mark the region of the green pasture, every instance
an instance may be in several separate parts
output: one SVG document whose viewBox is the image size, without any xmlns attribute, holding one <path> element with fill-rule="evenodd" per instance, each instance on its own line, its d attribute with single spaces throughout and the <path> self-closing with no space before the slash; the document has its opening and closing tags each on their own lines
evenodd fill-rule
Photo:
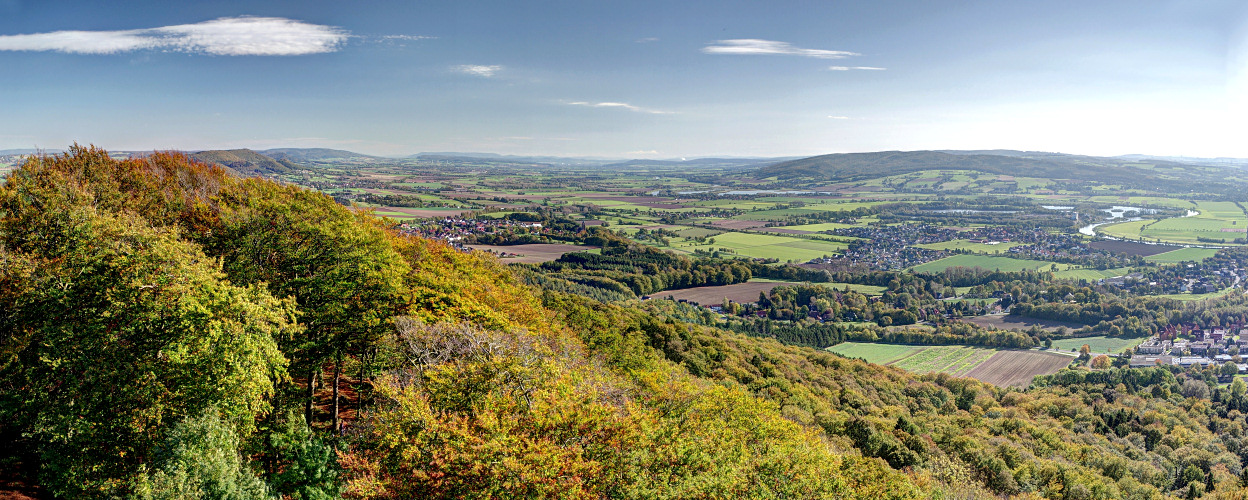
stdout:
<svg viewBox="0 0 1248 500">
<path fill-rule="evenodd" d="M 913 247 L 936 250 L 965 250 L 978 253 L 1003 253 L 1016 246 L 1020 246 L 1026 244 L 1021 242 L 1003 242 L 995 244 L 981 243 L 975 243 L 965 239 L 961 239 L 944 242 L 914 245 Z"/>
<path fill-rule="evenodd" d="M 964 254 L 952 256 L 909 268 L 912 272 L 939 273 L 950 267 L 978 267 L 988 270 L 999 270 L 1009 272 L 1044 269 L 1050 268 L 1054 263 L 1033 260 L 994 256 Z M 1059 270 L 1064 270 L 1070 267 L 1066 264 L 1057 264 Z"/>
<path fill-rule="evenodd" d="M 1059 279 L 1082 280 L 1092 281 L 1123 276 L 1129 273 L 1130 269 L 1126 267 L 1122 268 L 1102 270 L 1082 268 L 1071 268 L 1060 270 L 1054 273 L 1054 278 Z"/>
<path fill-rule="evenodd" d="M 1144 257 L 1145 261 L 1156 263 L 1175 263 L 1191 261 L 1194 262 L 1200 262 L 1209 257 L 1212 257 L 1217 251 L 1216 249 L 1196 248 L 1181 248 L 1171 251 Z"/>
<path fill-rule="evenodd" d="M 1232 202 L 1199 201 L 1194 203 L 1199 214 L 1192 217 L 1176 217 L 1153 221 L 1134 221 L 1098 227 L 1098 231 L 1110 236 L 1134 240 L 1140 239 L 1184 244 L 1219 243 L 1200 240 L 1205 239 L 1219 240 L 1227 244 L 1233 244 L 1234 240 L 1248 235 L 1245 231 L 1248 227 L 1248 217 L 1240 207 Z"/>
<path fill-rule="evenodd" d="M 1092 353 L 1119 353 L 1128 348 L 1133 348 L 1143 342 L 1145 338 L 1136 338 L 1132 339 L 1108 337 L 1104 336 L 1095 336 L 1091 337 L 1059 339 L 1053 340 L 1053 348 L 1064 351 L 1078 350 L 1083 345 L 1088 345 Z"/>
<path fill-rule="evenodd" d="M 837 229 L 856 227 L 856 225 L 839 223 L 817 223 L 815 224 L 810 224 L 790 226 L 784 226 L 783 229 L 787 229 L 800 231 L 817 232 L 829 231 Z"/>
<path fill-rule="evenodd" d="M 774 258 L 783 261 L 791 260 L 805 261 L 837 253 L 846 247 L 844 243 L 831 242 L 765 234 L 753 233 L 728 232 L 714 236 L 703 243 L 690 242 L 679 246 L 673 241 L 672 249 L 692 254 L 696 250 L 711 252 L 721 248 L 732 250 L 737 256 L 759 258 Z"/>
<path fill-rule="evenodd" d="M 400 183 L 395 183 L 392 185 L 418 189 L 441 189 L 447 186 L 444 184 L 437 182 L 404 182 Z"/>
<path fill-rule="evenodd" d="M 1238 289 L 1232 288 L 1228 288 L 1210 293 L 1203 293 L 1199 294 L 1193 293 L 1169 294 L 1157 295 L 1157 297 L 1168 298 L 1181 301 L 1194 301 L 1222 297 L 1229 294 L 1233 291 Z"/>
<path fill-rule="evenodd" d="M 885 364 L 913 354 L 925 348 L 921 346 L 886 344 L 851 342 L 846 342 L 829 347 L 825 350 L 847 357 L 863 359 L 870 363 Z"/>
<path fill-rule="evenodd" d="M 821 286 L 841 291 L 848 289 L 852 291 L 866 295 L 882 295 L 887 288 L 883 286 L 879 286 L 856 284 L 832 282 L 817 284 Z"/>
</svg>

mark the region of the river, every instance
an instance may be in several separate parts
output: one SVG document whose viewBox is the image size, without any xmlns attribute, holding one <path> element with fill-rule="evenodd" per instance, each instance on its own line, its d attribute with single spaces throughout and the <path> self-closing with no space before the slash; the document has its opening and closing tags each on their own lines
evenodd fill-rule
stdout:
<svg viewBox="0 0 1248 500">
<path fill-rule="evenodd" d="M 1091 224 L 1080 228 L 1079 233 L 1090 236 L 1098 236 L 1105 239 L 1119 241 L 1130 241 L 1153 245 L 1201 248 L 1223 248 L 1218 246 L 1206 246 L 1170 243 L 1161 243 L 1145 241 L 1129 240 L 1101 235 L 1096 232 L 1095 228 L 1103 225 L 1124 222 L 1145 220 L 1140 217 L 1135 217 L 1119 220 L 1113 216 L 1109 220 Z M 1199 215 L 1200 211 L 1189 210 L 1181 217 L 1191 217 Z M 1134 208 L 1132 207 L 1114 207 L 1114 209 L 1125 208 Z"/>
</svg>

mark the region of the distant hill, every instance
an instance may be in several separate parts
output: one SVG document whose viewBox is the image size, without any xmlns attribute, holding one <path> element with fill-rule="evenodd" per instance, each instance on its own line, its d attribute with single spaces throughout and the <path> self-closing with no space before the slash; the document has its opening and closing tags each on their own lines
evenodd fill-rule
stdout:
<svg viewBox="0 0 1248 500">
<path fill-rule="evenodd" d="M 262 154 L 277 160 L 284 160 L 296 163 L 334 161 L 369 162 L 387 161 L 389 159 L 349 151 L 323 148 L 276 148 L 258 151 Z"/>
<path fill-rule="evenodd" d="M 782 162 L 761 168 L 756 172 L 756 177 L 763 178 L 775 177 L 782 180 L 807 180 L 813 182 L 851 182 L 928 170 L 964 170 L 1003 175 L 1115 183 L 1137 186 L 1172 185 L 1177 182 L 1216 182 L 1226 174 L 1224 169 L 1200 167 L 1159 160 L 1150 162 L 1151 168 L 1140 168 L 1133 160 L 1035 152 L 1002 151 L 989 154 L 985 152 L 897 151 L 833 154 Z"/>
<path fill-rule="evenodd" d="M 794 157 L 786 157 L 782 158 L 699 158 L 668 160 L 635 159 L 603 165 L 607 168 L 669 167 L 676 167 L 685 166 L 689 167 L 710 168 L 758 167 L 784 161 L 796 159 Z"/>
<path fill-rule="evenodd" d="M 61 150 L 23 149 L 6 149 L 4 150 L 0 150 L 0 156 L 16 156 L 38 154 L 44 153 L 49 154 L 56 154 L 62 152 Z"/>
<path fill-rule="evenodd" d="M 236 149 L 234 150 L 211 150 L 198 152 L 187 155 L 193 159 L 204 162 L 225 166 L 244 176 L 262 176 L 287 173 L 300 167 L 289 161 L 281 161 L 248 149 Z"/>
<path fill-rule="evenodd" d="M 502 162 L 541 165 L 563 165 L 592 166 L 603 165 L 618 161 L 618 159 L 613 159 L 586 157 L 527 156 L 519 155 L 505 155 L 493 153 L 453 152 L 424 152 L 408 156 L 405 159 L 422 160 L 433 160 L 459 162 L 470 162 L 479 161 Z"/>
<path fill-rule="evenodd" d="M 1157 156 L 1149 155 L 1131 154 L 1116 157 L 1133 161 L 1153 161 L 1160 160 L 1195 165 L 1219 166 L 1243 168 L 1248 168 L 1248 158 L 1219 157 L 1215 158 L 1188 157 L 1182 156 Z"/>
<path fill-rule="evenodd" d="M 729 168 L 734 167 L 753 167 L 798 158 L 796 157 L 770 158 L 744 157 L 734 158 L 644 159 L 616 159 L 596 157 L 567 157 L 503 155 L 492 153 L 427 152 L 406 157 L 410 159 L 451 161 L 460 162 L 503 162 L 548 165 L 558 165 L 617 168 L 676 167 L 676 166 Z"/>
</svg>

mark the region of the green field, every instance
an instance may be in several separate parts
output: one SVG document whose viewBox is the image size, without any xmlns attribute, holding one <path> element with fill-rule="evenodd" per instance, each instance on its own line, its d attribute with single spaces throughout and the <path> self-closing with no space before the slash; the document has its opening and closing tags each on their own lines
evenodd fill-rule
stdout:
<svg viewBox="0 0 1248 500">
<path fill-rule="evenodd" d="M 1003 242 L 995 244 L 981 243 L 974 243 L 969 240 L 962 239 L 943 242 L 926 244 L 913 245 L 914 247 L 935 250 L 965 250 L 978 253 L 1003 253 L 1007 251 L 1012 247 L 1024 245 L 1024 243 L 1018 242 Z"/>
<path fill-rule="evenodd" d="M 1160 297 L 1183 301 L 1193 301 L 1221 297 L 1230 293 L 1237 289 L 1233 288 L 1227 288 L 1222 290 L 1210 293 L 1198 294 L 1187 293 L 1177 294 L 1172 294 L 1156 295 Z"/>
<path fill-rule="evenodd" d="M 696 250 L 711 252 L 721 249 L 729 249 L 734 255 L 757 258 L 774 258 L 783 261 L 792 260 L 802 262 L 838 253 L 846 247 L 845 243 L 832 242 L 766 234 L 731 232 L 727 232 L 708 239 L 704 242 L 687 241 L 683 243 L 673 242 L 672 249 L 681 252 L 692 253 Z"/>
<path fill-rule="evenodd" d="M 1175 263 L 1188 261 L 1199 262 L 1214 255 L 1217 251 L 1216 249 L 1192 248 L 1182 248 L 1167 252 L 1144 257 L 1147 262 L 1161 263 Z"/>
<path fill-rule="evenodd" d="M 847 357 L 864 359 L 868 362 L 878 364 L 885 364 L 910 355 L 924 349 L 924 346 L 916 346 L 889 344 L 846 342 L 827 348 L 828 351 Z"/>
<path fill-rule="evenodd" d="M 960 376 L 966 373 L 995 354 L 998 350 L 963 346 L 928 346 L 911 355 L 894 361 L 890 365 L 916 373 L 941 372 Z"/>
<path fill-rule="evenodd" d="M 1086 280 L 1089 281 L 1095 281 L 1108 278 L 1123 276 L 1129 273 L 1130 268 L 1122 268 L 1102 270 L 1090 269 L 1068 269 L 1057 271 L 1054 275 L 1054 279 Z"/>
<path fill-rule="evenodd" d="M 802 231 L 817 232 L 828 231 L 836 229 L 855 227 L 855 225 L 838 223 L 818 223 L 816 224 L 811 224 L 791 226 L 785 226 L 782 228 L 786 229 Z"/>
<path fill-rule="evenodd" d="M 1175 217 L 1158 220 L 1133 221 L 1098 227 L 1098 231 L 1110 236 L 1133 240 L 1144 240 L 1188 244 L 1211 243 L 1203 240 L 1219 240 L 1212 243 L 1232 244 L 1235 239 L 1244 238 L 1248 229 L 1248 217 L 1240 207 L 1232 202 L 1222 202 L 1203 201 L 1194 203 L 1199 214 L 1191 217 Z"/>
<path fill-rule="evenodd" d="M 912 267 L 911 272 L 939 273 L 950 267 L 978 267 L 989 270 L 997 270 L 1011 272 L 1026 270 L 1034 270 L 1051 267 L 1054 263 L 1033 260 L 1017 259 L 1006 257 L 975 255 L 955 255 L 949 257 Z M 1057 264 L 1059 270 L 1064 270 L 1070 266 L 1063 264 Z"/>
<path fill-rule="evenodd" d="M 821 286 L 843 291 L 847 288 L 852 291 L 867 295 L 882 295 L 887 288 L 883 286 L 864 285 L 860 284 L 844 283 L 829 282 L 827 283 L 817 283 Z"/>
<path fill-rule="evenodd" d="M 1129 339 L 1100 336 L 1093 337 L 1060 339 L 1053 341 L 1053 348 L 1064 351 L 1078 350 L 1083 345 L 1088 344 L 1092 353 L 1119 353 L 1128 348 L 1133 348 L 1141 343 L 1145 339 L 1141 338 Z"/>
<path fill-rule="evenodd" d="M 964 346 L 917 346 L 873 343 L 846 342 L 827 348 L 828 351 L 848 357 L 861 358 L 871 363 L 886 364 L 916 373 L 941 372 L 962 376 L 999 351 L 992 349 Z"/>
<path fill-rule="evenodd" d="M 1141 237 L 1141 227 L 1152 222 L 1148 220 L 1142 220 L 1140 221 L 1132 221 L 1115 224 L 1109 224 L 1097 227 L 1095 230 L 1098 234 L 1103 234 L 1107 236 L 1129 240 L 1139 240 Z"/>
</svg>

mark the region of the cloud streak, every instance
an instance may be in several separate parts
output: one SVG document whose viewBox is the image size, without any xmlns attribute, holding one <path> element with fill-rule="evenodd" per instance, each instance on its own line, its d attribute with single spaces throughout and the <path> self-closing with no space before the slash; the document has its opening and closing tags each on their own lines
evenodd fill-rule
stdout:
<svg viewBox="0 0 1248 500">
<path fill-rule="evenodd" d="M 865 70 L 880 71 L 886 70 L 886 68 L 879 67 L 861 66 L 831 66 L 827 69 L 835 71 Z"/>
<path fill-rule="evenodd" d="M 622 109 L 634 112 L 650 114 L 675 114 L 675 112 L 650 109 L 637 106 L 626 103 L 618 102 L 596 102 L 577 101 L 566 103 L 569 105 L 596 108 L 613 108 Z"/>
<path fill-rule="evenodd" d="M 740 55 L 790 55 L 826 59 L 842 59 L 847 57 L 862 55 L 857 53 L 845 51 L 817 49 L 811 49 L 796 47 L 786 42 L 757 39 L 731 39 L 729 40 L 719 40 L 714 43 L 703 48 L 701 52 L 709 54 Z"/>
<path fill-rule="evenodd" d="M 284 18 L 264 17 L 227 17 L 199 23 L 133 30 L 103 31 L 61 31 L 45 33 L 0 36 L 0 51 L 51 51 L 72 54 L 104 55 L 146 50 L 151 50 L 225 56 L 291 56 L 335 52 L 350 37 L 349 33 L 337 27 L 313 24 Z"/>
<path fill-rule="evenodd" d="M 503 67 L 499 65 L 460 65 L 453 67 L 454 71 L 465 74 L 487 78 L 490 78 L 503 69 Z"/>
</svg>

